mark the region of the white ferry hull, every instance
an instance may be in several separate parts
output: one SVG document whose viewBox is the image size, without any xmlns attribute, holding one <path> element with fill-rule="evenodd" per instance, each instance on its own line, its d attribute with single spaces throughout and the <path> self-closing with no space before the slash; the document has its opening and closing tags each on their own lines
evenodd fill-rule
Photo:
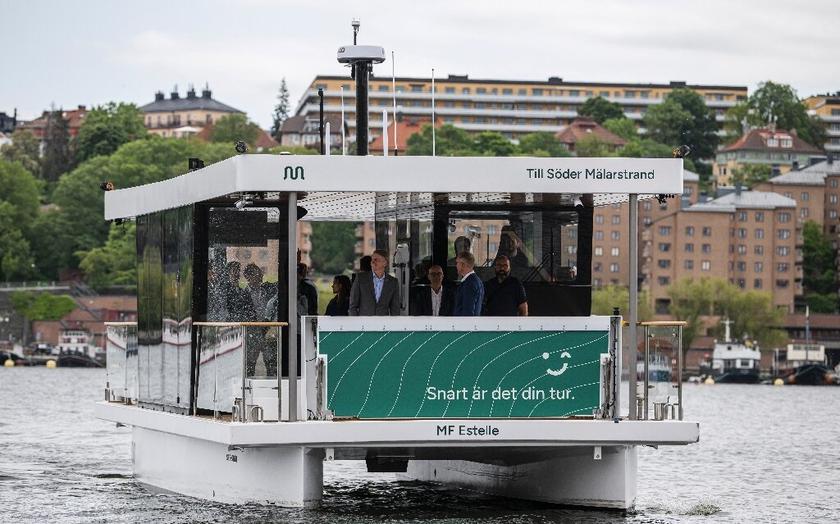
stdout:
<svg viewBox="0 0 840 524">
<path fill-rule="evenodd" d="M 407 472 L 401 476 L 505 497 L 558 504 L 626 510 L 632 508 L 636 499 L 637 451 L 636 446 L 604 447 L 600 460 L 593 460 L 593 447 L 570 448 L 561 455 L 538 462 L 506 466 L 480 462 L 456 460 L 414 460 L 409 462 Z"/>
<path fill-rule="evenodd" d="M 237 448 L 207 440 L 142 428 L 135 426 L 133 430 L 132 453 L 134 476 L 138 481 L 156 488 L 198 498 L 226 503 L 250 503 L 273 504 L 278 506 L 312 508 L 321 504 L 324 450 L 292 446 Z"/>
</svg>

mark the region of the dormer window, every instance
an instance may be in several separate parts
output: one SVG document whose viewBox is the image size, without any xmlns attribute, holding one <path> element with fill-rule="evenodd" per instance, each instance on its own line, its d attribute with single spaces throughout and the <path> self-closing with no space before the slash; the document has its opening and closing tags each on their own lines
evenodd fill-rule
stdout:
<svg viewBox="0 0 840 524">
<path fill-rule="evenodd" d="M 767 147 L 778 147 L 778 141 L 776 138 L 772 137 L 768 137 L 767 140 Z"/>
<path fill-rule="evenodd" d="M 791 148 L 792 146 L 792 139 L 790 138 L 782 138 L 781 141 L 781 147 L 784 148 Z"/>
</svg>

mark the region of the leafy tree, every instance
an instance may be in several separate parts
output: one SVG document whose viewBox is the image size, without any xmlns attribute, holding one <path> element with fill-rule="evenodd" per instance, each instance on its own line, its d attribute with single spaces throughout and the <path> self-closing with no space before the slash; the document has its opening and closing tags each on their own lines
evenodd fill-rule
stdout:
<svg viewBox="0 0 840 524">
<path fill-rule="evenodd" d="M 588 135 L 579 140 L 575 145 L 575 155 L 579 157 L 599 157 L 614 156 L 613 149 L 611 144 L 594 135 Z"/>
<path fill-rule="evenodd" d="M 48 293 L 41 293 L 17 291 L 11 294 L 10 299 L 15 310 L 20 314 L 30 321 L 51 320 L 59 320 L 76 309 L 77 305 L 71 296 L 67 295 L 55 295 Z"/>
<path fill-rule="evenodd" d="M 0 158 L 13 162 L 18 162 L 30 173 L 37 176 L 41 173 L 40 145 L 39 140 L 28 130 L 18 129 L 11 135 L 12 143 L 3 145 L 0 149 Z"/>
<path fill-rule="evenodd" d="M 637 140 L 639 139 L 637 128 L 634 122 L 627 118 L 622 117 L 620 118 L 612 118 L 607 120 L 602 123 L 602 126 L 606 129 L 620 137 L 628 141 Z"/>
<path fill-rule="evenodd" d="M 314 271 L 324 274 L 339 274 L 350 268 L 354 259 L 354 248 L 356 241 L 355 235 L 356 223 L 350 222 L 312 222 L 312 250 L 310 254 Z"/>
<path fill-rule="evenodd" d="M 97 107 L 88 112 L 76 138 L 75 156 L 77 161 L 82 161 L 100 155 L 109 155 L 114 152 L 123 144 L 146 136 L 147 132 L 143 124 L 142 116 L 136 105 L 111 102 L 107 105 Z"/>
<path fill-rule="evenodd" d="M 653 140 L 674 147 L 684 144 L 691 146 L 693 157 L 703 159 L 713 157 L 718 143 L 717 126 L 714 114 L 706 105 L 702 97 L 692 90 L 682 88 L 673 90 L 661 104 L 653 105 L 645 115 L 644 122 L 648 135 Z"/>
<path fill-rule="evenodd" d="M 527 134 L 521 137 L 519 143 L 519 155 L 541 157 L 564 157 L 571 156 L 565 145 L 558 140 L 554 133 L 548 132 L 536 132 Z"/>
<path fill-rule="evenodd" d="M 832 247 L 830 239 L 826 237 L 818 224 L 812 221 L 807 221 L 803 228 L 804 243 L 803 248 L 803 283 L 805 294 L 805 300 L 814 312 L 825 313 L 834 313 L 838 309 L 837 286 L 837 273 L 835 263 L 838 251 Z"/>
<path fill-rule="evenodd" d="M 218 143 L 227 143 L 232 144 L 240 140 L 245 142 L 250 145 L 254 145 L 260 134 L 261 130 L 257 124 L 250 122 L 244 114 L 236 113 L 224 117 L 218 120 L 211 131 L 211 141 Z"/>
<path fill-rule="evenodd" d="M 499 133 L 495 132 L 486 131 L 477 134 L 474 139 L 475 147 L 479 153 L 484 156 L 502 157 L 515 155 L 517 151 L 516 145 Z"/>
<path fill-rule="evenodd" d="M 472 138 L 467 131 L 448 124 L 437 129 L 435 133 L 435 152 L 437 156 L 479 156 Z M 409 137 L 407 142 L 408 146 L 406 154 L 414 156 L 430 156 L 432 152 L 432 126 L 428 124 L 423 126 L 420 132 Z"/>
<path fill-rule="evenodd" d="M 590 118 L 600 124 L 610 119 L 619 119 L 624 118 L 624 112 L 621 105 L 607 100 L 599 96 L 590 98 L 579 108 L 577 112 L 579 116 Z"/>
<path fill-rule="evenodd" d="M 286 153 L 294 155 L 318 155 L 319 151 L 315 149 L 303 146 L 295 146 L 279 145 L 271 148 L 266 151 L 266 154 L 286 154 Z"/>
<path fill-rule="evenodd" d="M 66 224 L 64 219 L 65 215 L 56 208 L 51 208 L 39 213 L 29 229 L 28 239 L 35 266 L 33 270 L 33 277 L 45 280 L 57 280 L 62 269 L 76 266 L 76 259 L 74 255 L 75 236 Z"/>
<path fill-rule="evenodd" d="M 31 274 L 33 261 L 30 253 L 29 244 L 15 219 L 17 212 L 16 208 L 11 203 L 4 201 L 0 203 L 0 279 L 7 281 L 12 280 L 24 280 Z"/>
<path fill-rule="evenodd" d="M 617 156 L 635 158 L 672 158 L 672 148 L 668 146 L 646 138 L 642 139 L 631 140 L 617 152 Z M 689 158 L 684 159 L 684 168 L 693 171 L 697 171 L 695 163 Z"/>
<path fill-rule="evenodd" d="M 608 285 L 593 290 L 592 295 L 592 315 L 612 315 L 614 308 L 618 307 L 620 312 L 625 318 L 629 318 L 629 290 L 626 286 Z M 639 293 L 638 311 L 639 321 L 646 321 L 651 319 L 653 314 L 648 296 L 646 292 L 643 291 Z"/>
<path fill-rule="evenodd" d="M 63 116 L 61 110 L 56 110 L 48 113 L 44 139 L 45 144 L 41 167 L 41 178 L 50 183 L 54 183 L 72 167 L 73 160 L 71 154 L 70 144 L 69 123 Z"/>
<path fill-rule="evenodd" d="M 733 289 L 726 295 L 728 301 L 723 305 L 724 313 L 733 323 L 733 327 L 736 338 L 748 338 L 757 342 L 760 348 L 770 349 L 784 345 L 788 339 L 786 332 L 776 327 L 782 324 L 784 313 L 774 306 L 771 293 L 752 290 L 748 291 L 741 290 L 730 284 Z M 721 339 L 723 327 L 718 325 L 714 331 Z"/>
<path fill-rule="evenodd" d="M 667 292 L 671 300 L 670 313 L 675 319 L 686 321 L 687 325 L 683 330 L 683 350 L 688 349 L 704 329 L 703 318 L 707 316 L 721 314 L 729 299 L 730 294 L 737 292 L 737 288 L 722 279 L 716 278 L 704 278 L 697 280 L 687 278 L 677 281 L 669 287 Z"/>
<path fill-rule="evenodd" d="M 733 170 L 733 182 L 737 185 L 739 184 L 747 187 L 751 187 L 761 182 L 767 181 L 770 177 L 772 173 L 771 166 L 766 164 L 745 164 L 740 167 Z"/>
<path fill-rule="evenodd" d="M 272 137 L 279 139 L 279 134 L 282 124 L 289 116 L 290 109 L 289 98 L 289 94 L 285 78 L 282 78 L 277 99 L 278 99 L 278 102 L 274 109 L 272 120 L 273 122 L 270 132 Z"/>
<path fill-rule="evenodd" d="M 768 81 L 759 85 L 758 89 L 750 96 L 748 102 L 749 116 L 748 120 L 753 125 L 765 125 L 774 121 L 778 129 L 796 130 L 799 137 L 820 149 L 826 140 L 826 132 L 824 123 L 817 117 L 808 115 L 807 107 L 798 97 L 796 92 L 791 86 Z"/>
<path fill-rule="evenodd" d="M 79 267 L 85 274 L 85 279 L 87 283 L 96 289 L 102 289 L 109 286 L 120 285 L 136 286 L 136 249 L 135 240 L 136 226 L 131 223 L 118 225 L 112 224 L 110 230 L 108 240 L 103 246 L 79 253 L 80 262 Z"/>
<path fill-rule="evenodd" d="M 33 221 L 39 210 L 39 181 L 19 163 L 0 160 L 0 202 L 8 202 L 13 208 L 10 212 L 14 225 L 24 228 Z"/>
</svg>

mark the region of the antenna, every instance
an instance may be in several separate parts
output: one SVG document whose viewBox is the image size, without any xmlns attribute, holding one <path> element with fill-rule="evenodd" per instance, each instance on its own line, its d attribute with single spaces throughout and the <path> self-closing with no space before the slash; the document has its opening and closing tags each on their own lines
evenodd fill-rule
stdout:
<svg viewBox="0 0 840 524">
<path fill-rule="evenodd" d="M 353 18 L 351 23 L 353 30 L 353 46 L 357 45 L 357 36 L 360 26 L 360 20 L 357 18 Z"/>
<path fill-rule="evenodd" d="M 387 110 L 382 110 L 382 120 L 383 120 L 382 124 L 383 152 L 383 156 L 388 157 L 388 147 L 389 149 L 387 127 L 388 125 Z"/>
<path fill-rule="evenodd" d="M 399 155 L 397 149 L 398 148 L 397 135 L 397 112 L 396 95 L 395 72 L 395 55 L 392 49 L 392 90 L 393 108 L 394 128 L 393 135 L 393 139 L 395 151 L 395 156 Z"/>
<path fill-rule="evenodd" d="M 358 19 L 353 19 L 352 25 L 354 33 L 354 45 L 339 47 L 337 54 L 338 63 L 349 64 L 352 68 L 351 78 L 356 81 L 356 139 L 358 156 L 366 156 L 368 152 L 369 120 L 368 116 L 369 100 L 369 79 L 372 74 L 372 65 L 382 63 L 385 59 L 385 51 L 383 47 L 367 45 L 356 45 L 358 31 L 360 24 Z"/>
<path fill-rule="evenodd" d="M 432 106 L 431 110 L 432 120 L 432 156 L 435 157 L 436 155 L 436 139 L 435 116 L 435 71 L 433 67 L 431 70 L 431 93 Z"/>
</svg>

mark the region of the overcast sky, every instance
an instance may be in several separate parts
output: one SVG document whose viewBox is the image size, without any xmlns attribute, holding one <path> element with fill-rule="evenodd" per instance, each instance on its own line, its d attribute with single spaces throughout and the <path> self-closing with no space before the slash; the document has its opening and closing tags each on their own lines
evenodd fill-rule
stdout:
<svg viewBox="0 0 840 524">
<path fill-rule="evenodd" d="M 249 117 L 267 129 L 281 78 L 287 78 L 293 107 L 316 74 L 349 74 L 334 60 L 338 46 L 352 42 L 351 18 L 362 19 L 359 43 L 385 46 L 388 61 L 374 69 L 379 76 L 391 76 L 390 51 L 395 51 L 397 76 L 429 76 L 433 66 L 439 78 L 450 74 L 469 74 L 471 78 L 536 79 L 559 76 L 568 81 L 655 82 L 682 80 L 692 83 L 749 86 L 751 93 L 758 83 L 768 79 L 793 85 L 801 97 L 840 89 L 840 0 L 775 1 L 731 0 L 518 1 L 326 1 L 212 0 L 204 1 L 154 0 L 123 2 L 100 0 L 70 1 L 0 0 L 4 44 L 0 51 L 0 110 L 9 113 L 16 107 L 22 119 L 34 118 L 53 103 L 64 108 L 118 101 L 148 104 L 157 90 L 170 91 L 176 83 L 182 95 L 191 82 L 199 88 L 208 81 L 216 99 L 247 112 Z"/>
</svg>

